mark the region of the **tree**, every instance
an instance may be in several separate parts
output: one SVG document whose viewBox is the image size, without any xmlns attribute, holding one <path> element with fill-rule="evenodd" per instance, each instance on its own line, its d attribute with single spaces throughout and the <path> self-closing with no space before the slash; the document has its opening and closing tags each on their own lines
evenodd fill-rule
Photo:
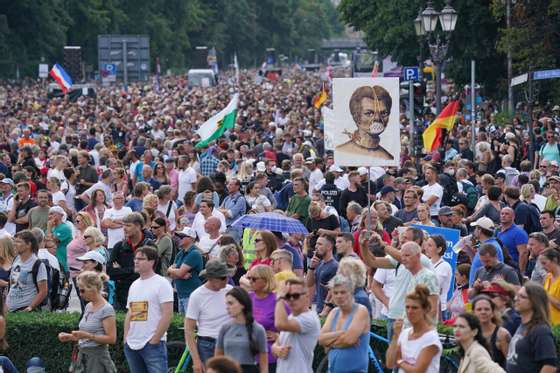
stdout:
<svg viewBox="0 0 560 373">
<path fill-rule="evenodd" d="M 380 54 L 386 56 L 391 56 L 393 60 L 404 66 L 418 63 L 418 56 L 430 57 L 425 42 L 418 40 L 414 32 L 413 21 L 418 16 L 418 10 L 425 7 L 425 1 L 417 0 L 413 1 L 401 0 L 388 1 L 376 0 L 342 0 L 338 8 L 344 21 L 355 28 L 365 33 L 365 41 L 370 49 L 379 50 Z M 470 60 L 474 58 L 477 62 L 477 80 L 484 82 L 487 93 L 497 94 L 497 78 L 503 76 L 505 71 L 505 60 L 503 54 L 495 50 L 498 34 L 498 21 L 492 16 L 489 0 L 465 0 L 453 3 L 459 15 L 456 29 L 451 36 L 446 74 L 454 79 L 460 85 L 468 82 L 470 73 Z M 436 1 L 434 5 L 435 9 L 443 9 L 443 1 Z"/>
</svg>

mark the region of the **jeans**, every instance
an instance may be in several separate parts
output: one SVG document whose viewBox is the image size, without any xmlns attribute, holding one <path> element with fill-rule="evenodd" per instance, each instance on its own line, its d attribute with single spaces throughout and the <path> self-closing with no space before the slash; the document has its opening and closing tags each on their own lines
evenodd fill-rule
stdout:
<svg viewBox="0 0 560 373">
<path fill-rule="evenodd" d="M 199 339 L 201 338 L 197 339 L 197 346 L 200 358 L 203 364 L 206 364 L 207 360 L 214 356 L 216 341 L 211 341 L 204 339 Z"/>
<path fill-rule="evenodd" d="M 185 297 L 187 298 L 178 298 L 178 310 L 182 315 L 186 315 L 188 306 L 189 297 Z"/>
<path fill-rule="evenodd" d="M 395 320 L 396 319 L 387 318 L 387 324 L 386 322 L 387 332 L 387 339 L 389 340 L 389 344 L 392 338 L 393 332 L 393 327 Z"/>
<path fill-rule="evenodd" d="M 164 341 L 160 341 L 160 343 L 156 345 L 152 345 L 148 342 L 141 350 L 133 350 L 125 343 L 125 354 L 131 373 L 156 373 L 167 372 L 168 368 L 168 361 L 166 344 Z"/>
<path fill-rule="evenodd" d="M 16 368 L 9 358 L 8 358 L 5 356 L 0 356 L 0 366 L 3 370 L 3 372 L 8 373 L 18 373 L 18 372 Z"/>
</svg>

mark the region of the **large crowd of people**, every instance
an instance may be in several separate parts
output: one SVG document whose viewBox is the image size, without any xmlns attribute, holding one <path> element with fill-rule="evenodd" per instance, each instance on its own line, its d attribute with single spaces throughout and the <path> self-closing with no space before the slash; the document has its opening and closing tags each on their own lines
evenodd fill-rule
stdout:
<svg viewBox="0 0 560 373">
<path fill-rule="evenodd" d="M 65 312 L 72 297 L 79 298 L 80 321 L 74 330 L 60 330 L 59 341 L 78 343 L 78 357 L 72 361 L 73 372 L 117 372 L 109 350 L 117 341 L 116 312 L 125 312 L 124 351 L 130 372 L 167 372 L 166 334 L 174 313 L 184 315 L 185 341 L 192 356 L 193 372 L 313 372 L 313 355 L 318 344 L 327 351 L 329 372 L 367 372 L 371 321 L 386 320 L 389 345 L 383 364 L 400 372 L 438 372 L 443 348 L 436 328 L 439 323 L 452 326 L 460 357 L 459 372 L 556 372 L 557 358 L 552 329 L 560 320 L 560 106 L 542 107 L 529 119 L 521 105 L 512 123 L 496 123 L 497 106 L 488 100 L 480 106 L 473 150 L 470 123 L 461 116 L 444 140 L 445 148 L 419 156 L 409 153 L 410 125 L 401 104 L 401 158 L 399 167 L 339 167 L 325 141 L 321 113 L 312 103 L 322 84 L 319 75 L 289 68 L 274 82 L 244 73 L 236 86 L 226 75 L 216 87 L 188 87 L 184 77 L 164 77 L 158 91 L 150 85 L 132 84 L 126 92 L 113 87 L 98 87 L 97 97 L 46 98 L 44 83 L 2 84 L 0 92 L 0 336 L 5 343 L 7 312 Z M 235 126 L 209 145 L 198 149 L 197 127 L 226 106 L 235 90 L 240 96 Z M 307 228 L 309 234 L 241 228 L 234 224 L 241 216 L 271 212 L 297 220 Z M 421 227 L 456 229 L 462 238 L 455 246 L 456 262 L 449 262 L 450 244 L 443 235 L 429 233 Z M 429 106 L 415 124 L 418 133 L 435 118 Z M 528 120 L 534 120 L 535 155 L 529 154 Z M 7 351 L 0 364 L 5 372 L 15 372 Z"/>
</svg>

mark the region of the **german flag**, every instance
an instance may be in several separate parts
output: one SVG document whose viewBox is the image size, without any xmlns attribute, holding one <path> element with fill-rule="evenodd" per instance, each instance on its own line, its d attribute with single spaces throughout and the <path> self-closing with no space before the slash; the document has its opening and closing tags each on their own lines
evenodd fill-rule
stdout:
<svg viewBox="0 0 560 373">
<path fill-rule="evenodd" d="M 313 105 L 318 111 L 327 99 L 329 97 L 328 96 L 326 88 L 325 83 L 323 83 L 321 92 L 316 96 L 315 97 L 313 101 Z"/>
<path fill-rule="evenodd" d="M 449 103 L 441 112 L 438 116 L 423 133 L 423 141 L 425 150 L 430 152 L 438 149 L 442 144 L 442 129 L 445 129 L 449 131 L 453 129 L 457 116 L 457 112 L 459 108 L 459 100 L 454 100 Z"/>
</svg>

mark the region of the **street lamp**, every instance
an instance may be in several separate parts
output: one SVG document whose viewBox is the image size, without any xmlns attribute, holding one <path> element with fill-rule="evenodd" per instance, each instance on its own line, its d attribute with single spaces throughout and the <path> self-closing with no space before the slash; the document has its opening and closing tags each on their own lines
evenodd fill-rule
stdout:
<svg viewBox="0 0 560 373">
<path fill-rule="evenodd" d="M 458 16 L 456 11 L 450 6 L 450 0 L 447 0 L 445 6 L 441 12 L 437 12 L 432 5 L 432 1 L 428 1 L 426 8 L 422 11 L 414 21 L 416 35 L 420 37 L 425 36 L 428 42 L 432 61 L 436 70 L 436 107 L 438 115 L 441 110 L 441 67 L 446 58 L 451 34 L 455 29 Z M 436 32 L 438 21 L 438 19 L 444 33 Z"/>
</svg>

